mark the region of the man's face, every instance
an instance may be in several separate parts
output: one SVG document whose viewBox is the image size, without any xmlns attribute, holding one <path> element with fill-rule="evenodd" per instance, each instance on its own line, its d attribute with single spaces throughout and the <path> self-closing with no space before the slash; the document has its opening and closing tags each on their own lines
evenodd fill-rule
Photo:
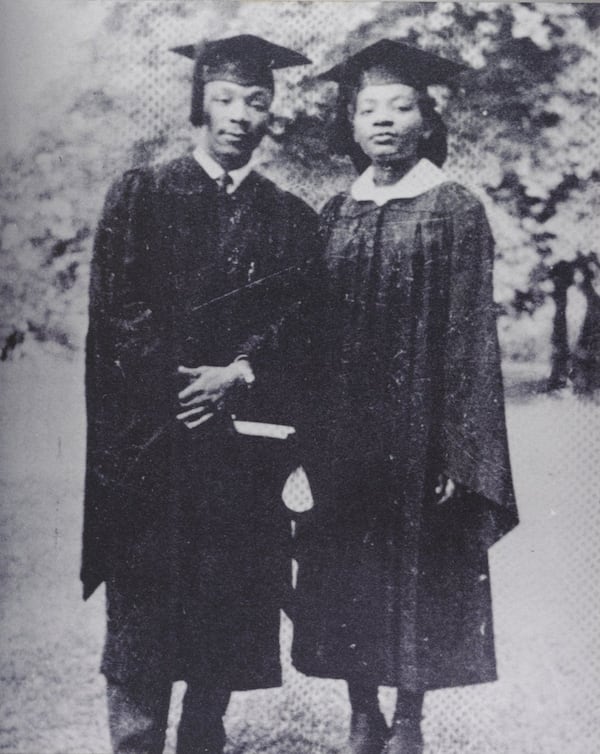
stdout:
<svg viewBox="0 0 600 754">
<path fill-rule="evenodd" d="M 272 93 L 269 89 L 259 86 L 246 86 L 228 81 L 209 81 L 204 86 L 204 121 L 206 136 L 206 149 L 213 158 L 226 169 L 235 169 L 246 164 L 266 132 L 269 120 L 269 110 L 272 100 Z"/>
</svg>

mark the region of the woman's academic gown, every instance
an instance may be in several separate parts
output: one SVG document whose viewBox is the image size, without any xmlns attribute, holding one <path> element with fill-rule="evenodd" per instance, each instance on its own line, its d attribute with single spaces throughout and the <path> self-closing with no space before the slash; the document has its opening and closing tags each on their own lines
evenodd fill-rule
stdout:
<svg viewBox="0 0 600 754">
<path fill-rule="evenodd" d="M 319 328 L 318 365 L 313 375 L 312 420 L 304 430 L 314 450 L 306 464 L 316 505 L 311 518 L 298 526 L 298 559 L 293 660 L 300 672 L 325 677 L 348 678 L 359 673 L 375 683 L 417 691 L 493 680 L 496 676 L 487 549 L 518 523 L 507 444 L 499 353 L 492 290 L 493 241 L 482 204 L 460 185 L 447 181 L 414 198 L 393 200 L 381 206 L 340 194 L 328 203 L 321 215 L 328 306 Z M 458 484 L 457 498 L 440 506 L 435 501 L 434 489 L 438 473 L 444 473 Z"/>
</svg>

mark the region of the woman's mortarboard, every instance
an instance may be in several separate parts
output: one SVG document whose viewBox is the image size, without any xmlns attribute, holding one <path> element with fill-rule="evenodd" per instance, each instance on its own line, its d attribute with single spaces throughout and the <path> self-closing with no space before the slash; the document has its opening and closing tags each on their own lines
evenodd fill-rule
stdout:
<svg viewBox="0 0 600 754">
<path fill-rule="evenodd" d="M 273 90 L 273 70 L 312 63 L 309 58 L 288 48 L 274 44 L 255 35 L 245 34 L 228 38 L 170 48 L 175 52 L 195 61 L 192 94 L 192 102 L 190 119 L 193 125 L 201 125 L 203 121 L 203 96 L 205 83 L 216 80 L 230 81 L 243 86 L 261 86 Z"/>
<path fill-rule="evenodd" d="M 468 66 L 396 40 L 383 39 L 351 56 L 341 63 L 320 74 L 318 78 L 337 82 L 337 83 L 354 89 L 360 86 L 362 77 L 371 69 L 387 70 L 390 79 L 421 90 L 436 84 L 447 84 L 449 80 L 468 69 Z"/>
<path fill-rule="evenodd" d="M 348 107 L 356 92 L 364 85 L 382 83 L 402 83 L 425 93 L 428 86 L 439 84 L 443 85 L 462 72 L 468 70 L 468 66 L 396 40 L 382 39 L 320 74 L 317 78 L 337 82 L 339 87 L 334 130 L 334 152 L 349 155 L 358 171 L 362 172 L 370 162 L 354 140 L 349 120 Z M 439 113 L 432 111 L 433 128 L 431 136 L 420 145 L 420 156 L 426 157 L 441 167 L 447 156 L 446 128 Z"/>
</svg>

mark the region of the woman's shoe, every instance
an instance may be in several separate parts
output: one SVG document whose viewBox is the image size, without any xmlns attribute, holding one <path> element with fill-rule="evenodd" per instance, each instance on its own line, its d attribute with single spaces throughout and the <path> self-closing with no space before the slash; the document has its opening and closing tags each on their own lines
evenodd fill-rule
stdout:
<svg viewBox="0 0 600 754">
<path fill-rule="evenodd" d="M 383 754 L 423 754 L 424 748 L 422 735 L 419 720 L 395 719 L 391 731 L 390 735 L 383 750 Z"/>
<path fill-rule="evenodd" d="M 347 754 L 381 754 L 387 738 L 389 734 L 389 730 L 384 717 L 380 712 L 373 713 L 365 712 L 352 713 L 349 741 L 348 741 Z"/>
</svg>

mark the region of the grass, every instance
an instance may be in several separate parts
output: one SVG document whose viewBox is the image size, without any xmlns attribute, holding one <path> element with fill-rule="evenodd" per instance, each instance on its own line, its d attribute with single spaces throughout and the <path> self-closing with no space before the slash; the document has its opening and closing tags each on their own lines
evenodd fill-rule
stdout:
<svg viewBox="0 0 600 754">
<path fill-rule="evenodd" d="M 522 394 L 523 374 L 517 383 L 509 377 L 508 421 L 515 478 L 522 517 L 522 526 L 492 549 L 491 560 L 500 679 L 496 684 L 431 693 L 426 699 L 425 737 L 429 754 L 594 754 L 600 740 L 600 652 L 596 618 L 600 605 L 598 537 L 600 533 L 600 406 L 578 400 L 566 391 L 553 396 Z M 0 519 L 1 555 L 1 694 L 0 751 L 15 754 L 105 754 L 109 752 L 103 680 L 97 671 L 104 630 L 104 603 L 101 589 L 87 604 L 82 603 L 78 578 L 84 443 L 82 368 L 80 360 L 68 361 L 34 351 L 27 358 L 1 365 Z M 290 624 L 284 619 L 281 636 L 286 681 L 281 689 L 234 694 L 227 716 L 228 754 L 332 754 L 343 751 L 349 713 L 343 683 L 302 678 L 289 665 Z M 175 685 L 166 754 L 174 752 L 174 732 L 184 685 Z M 382 703 L 389 714 L 393 705 L 393 691 L 382 689 Z M 535 384 L 540 375 L 527 377 Z"/>
</svg>

